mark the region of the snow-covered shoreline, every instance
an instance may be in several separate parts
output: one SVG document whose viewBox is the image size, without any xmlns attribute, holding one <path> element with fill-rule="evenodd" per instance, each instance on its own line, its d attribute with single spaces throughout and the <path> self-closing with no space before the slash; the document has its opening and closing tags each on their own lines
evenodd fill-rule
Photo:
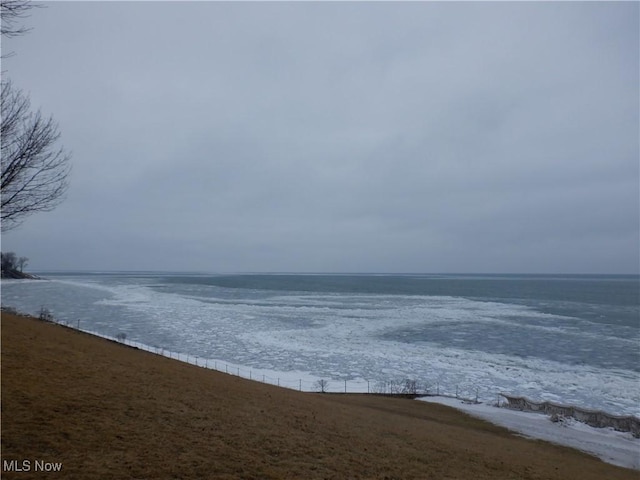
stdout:
<svg viewBox="0 0 640 480">
<path fill-rule="evenodd" d="M 594 428 L 573 419 L 565 419 L 559 422 L 552 422 L 549 416 L 540 413 L 524 412 L 482 404 L 469 403 L 459 399 L 444 397 L 429 397 L 420 397 L 421 401 L 436 403 L 452 407 L 474 416 L 506 428 L 526 437 L 544 440 L 553 443 L 574 448 L 596 456 L 607 463 L 633 469 L 640 470 L 640 440 L 635 438 L 628 432 L 618 432 L 610 428 Z"/>
</svg>

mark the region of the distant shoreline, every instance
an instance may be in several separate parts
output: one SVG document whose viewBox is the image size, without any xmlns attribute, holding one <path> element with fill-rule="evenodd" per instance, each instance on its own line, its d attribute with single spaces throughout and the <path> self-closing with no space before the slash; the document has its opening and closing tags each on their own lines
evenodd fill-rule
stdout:
<svg viewBox="0 0 640 480">
<path fill-rule="evenodd" d="M 39 280 L 42 278 L 34 274 L 26 273 L 13 269 L 8 269 L 6 270 L 2 270 L 0 274 L 0 278 L 5 279 L 24 279 Z"/>
<path fill-rule="evenodd" d="M 299 272 L 277 271 L 217 271 L 163 270 L 114 270 L 92 269 L 71 269 L 67 270 L 53 269 L 36 270 L 38 274 L 43 275 L 51 274 L 57 275 L 156 275 L 215 276 L 279 276 L 388 276 L 409 277 L 413 276 L 424 277 L 449 277 L 478 279 L 483 277 L 492 278 L 516 278 L 520 277 L 531 278 L 560 278 L 617 277 L 640 278 L 640 273 L 621 273 L 609 272 L 605 273 L 541 272 L 533 273 L 521 272 L 517 273 L 511 272 L 504 273 L 498 272 L 394 272 L 312 272 L 303 271 Z"/>
</svg>

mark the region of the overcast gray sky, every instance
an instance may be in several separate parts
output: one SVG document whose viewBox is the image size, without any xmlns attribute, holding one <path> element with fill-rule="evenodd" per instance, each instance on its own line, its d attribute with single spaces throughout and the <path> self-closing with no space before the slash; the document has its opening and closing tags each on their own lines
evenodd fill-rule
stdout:
<svg viewBox="0 0 640 480">
<path fill-rule="evenodd" d="M 2 236 L 2 249 L 30 257 L 30 270 L 69 269 L 197 270 L 202 271 L 638 273 L 640 260 L 639 99 L 639 3 L 551 3 L 287 3 L 49 2 L 24 22 L 34 30 L 25 36 L 3 41 L 3 50 L 16 52 L 1 65 L 12 81 L 30 95 L 33 106 L 57 118 L 65 147 L 73 152 L 71 184 L 66 200 L 55 211 L 30 216 L 23 226 Z"/>
</svg>

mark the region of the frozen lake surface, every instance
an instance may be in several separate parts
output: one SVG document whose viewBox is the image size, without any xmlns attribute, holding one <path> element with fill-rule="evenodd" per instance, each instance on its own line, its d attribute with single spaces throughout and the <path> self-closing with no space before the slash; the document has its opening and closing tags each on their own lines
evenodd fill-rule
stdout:
<svg viewBox="0 0 640 480">
<path fill-rule="evenodd" d="M 619 415 L 640 415 L 640 334 L 638 297 L 640 290 L 637 276 L 299 275 L 194 275 L 143 273 L 46 274 L 46 281 L 2 281 L 2 304 L 36 316 L 44 306 L 58 319 L 102 335 L 126 334 L 126 339 L 195 359 L 210 366 L 297 389 L 315 390 L 318 379 L 327 380 L 329 391 L 376 391 L 409 378 L 431 393 L 441 393 L 494 402 L 500 393 L 569 404 Z"/>
</svg>

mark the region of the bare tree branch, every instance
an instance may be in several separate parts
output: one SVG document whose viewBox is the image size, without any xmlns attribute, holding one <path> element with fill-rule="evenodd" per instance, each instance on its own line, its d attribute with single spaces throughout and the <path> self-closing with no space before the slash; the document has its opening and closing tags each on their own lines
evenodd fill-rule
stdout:
<svg viewBox="0 0 640 480">
<path fill-rule="evenodd" d="M 68 179 L 70 172 L 70 154 L 65 152 L 64 148 L 55 146 L 60 136 L 57 125 L 52 117 L 44 118 L 40 112 L 30 113 L 30 101 L 7 80 L 2 85 L 1 101 L 2 119 L 0 128 L 1 160 L 0 164 L 1 231 L 7 231 L 19 226 L 27 215 L 41 211 L 50 211 L 61 202 L 68 187 Z"/>
<path fill-rule="evenodd" d="M 28 16 L 28 12 L 31 8 L 40 6 L 33 3 L 27 0 L 0 0 L 0 10 L 1 22 L 0 35 L 7 37 L 12 37 L 22 35 L 28 32 L 31 29 L 19 25 L 19 20 Z"/>
<path fill-rule="evenodd" d="M 14 88 L 9 79 L 2 82 L 1 103 L 0 142 L 1 157 L 0 166 L 0 209 L 1 231 L 5 232 L 14 228 L 21 224 L 25 217 L 34 212 L 51 210 L 60 203 L 68 187 L 69 165 L 70 154 L 55 146 L 60 136 L 57 125 L 52 117 L 44 118 L 40 112 L 31 113 L 29 99 L 19 90 Z M 4 37 L 13 37 L 27 33 L 29 29 L 23 27 L 18 21 L 28 16 L 29 9 L 42 6 L 26 0 L 0 0 L 1 27 L 0 34 Z"/>
</svg>

